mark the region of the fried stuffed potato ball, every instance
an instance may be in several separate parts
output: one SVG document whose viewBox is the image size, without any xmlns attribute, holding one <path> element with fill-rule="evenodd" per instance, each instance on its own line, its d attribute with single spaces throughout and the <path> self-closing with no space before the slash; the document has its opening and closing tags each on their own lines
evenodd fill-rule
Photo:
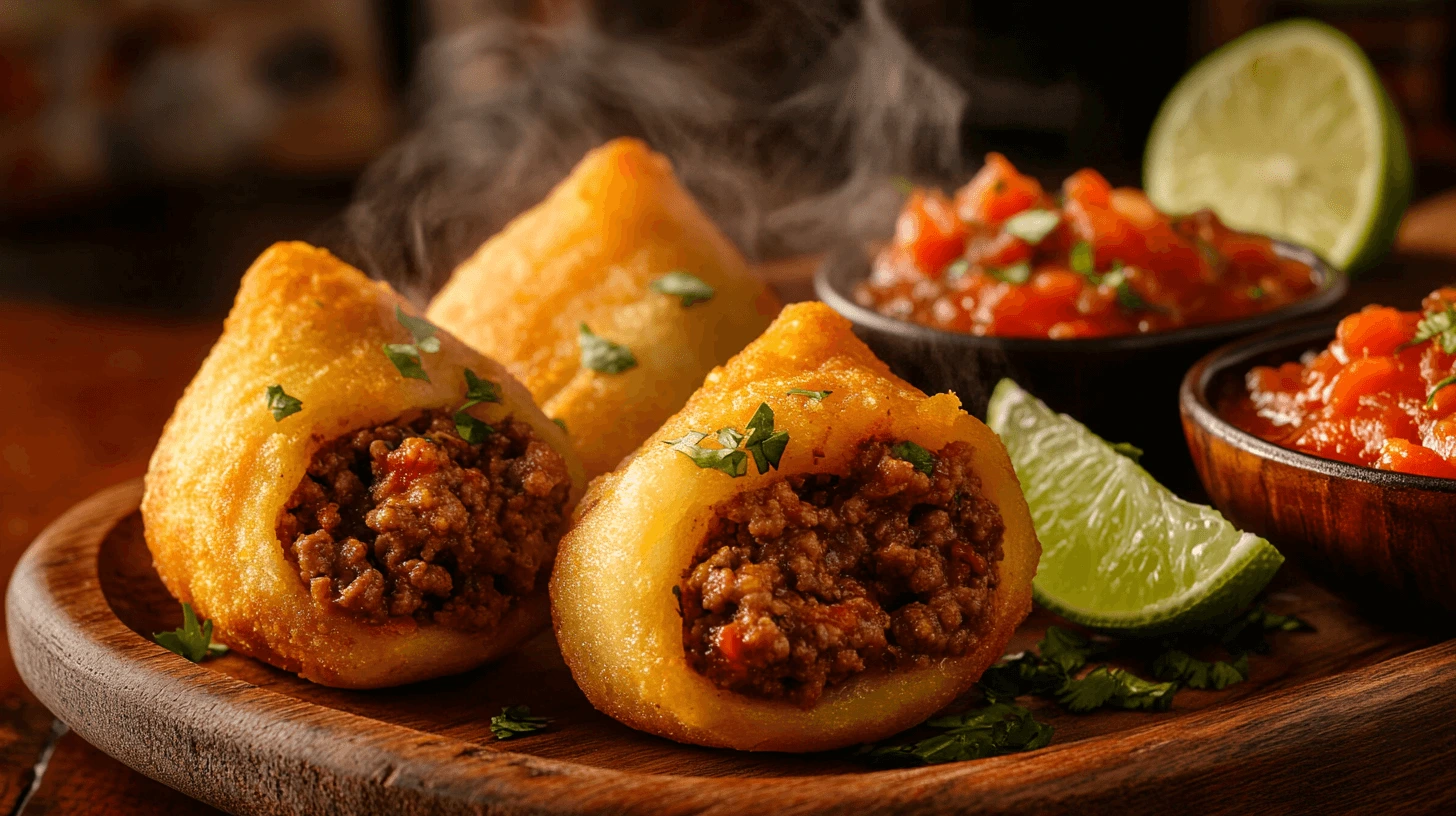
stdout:
<svg viewBox="0 0 1456 816">
<path fill-rule="evenodd" d="M 948 394 L 928 396 L 894 376 L 851 332 L 848 322 L 821 303 L 789 305 L 762 336 L 708 377 L 700 390 L 618 470 L 594 480 L 560 549 L 551 584 L 557 640 L 578 684 L 598 709 L 635 728 L 688 743 L 748 750 L 813 751 L 876 740 L 917 724 L 971 687 L 1002 650 L 1031 607 L 1031 582 L 1041 552 L 1017 478 L 1000 439 Z"/>
<path fill-rule="evenodd" d="M 458 268 L 430 305 L 428 318 L 482 352 L 502 363 L 523 382 L 547 415 L 562 421 L 580 452 L 589 477 L 612 469 L 685 402 L 713 367 L 726 361 L 765 329 L 780 306 L 772 292 L 749 271 L 741 254 L 717 229 L 675 179 L 669 161 L 634 139 L 618 139 L 590 152 L 545 200 L 513 221 Z M 592 358 L 592 346 L 610 353 Z"/>
<path fill-rule="evenodd" d="M 178 404 L 149 465 L 142 508 L 146 539 L 160 577 L 173 594 L 213 621 L 218 639 L 246 654 L 325 685 L 362 688 L 395 685 L 461 671 L 503 654 L 543 627 L 548 619 L 546 582 L 554 552 L 584 482 L 583 470 L 564 433 L 535 406 L 528 392 L 503 367 L 416 316 L 399 296 L 326 252 L 301 243 L 280 243 L 267 250 L 246 273 L 222 335 Z"/>
</svg>

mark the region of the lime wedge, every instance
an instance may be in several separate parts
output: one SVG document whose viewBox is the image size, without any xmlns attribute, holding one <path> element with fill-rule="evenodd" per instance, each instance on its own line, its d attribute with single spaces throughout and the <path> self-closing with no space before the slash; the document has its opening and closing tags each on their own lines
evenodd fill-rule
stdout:
<svg viewBox="0 0 1456 816">
<path fill-rule="evenodd" d="M 1144 160 L 1144 185 L 1153 204 L 1166 211 L 1180 214 L 1211 207 L 1230 227 L 1285 239 L 1309 247 L 1336 266 L 1354 273 L 1370 266 L 1388 251 L 1411 195 L 1412 171 L 1401 123 L 1368 58 L 1350 38 L 1324 23 L 1293 19 L 1255 29 L 1204 58 L 1175 87 L 1163 104 L 1150 133 Z"/>
<path fill-rule="evenodd" d="M 1056 413 L 1007 378 L 996 386 L 988 410 L 988 425 L 1002 437 L 1021 482 L 1043 550 L 1033 589 L 1036 601 L 1071 621 L 1100 630 L 1135 636 L 1159 636 L 1221 622 L 1248 605 L 1279 569 L 1284 557 L 1263 538 L 1238 531 L 1213 508 L 1184 501 L 1153 479 L 1144 469 L 1070 417 Z"/>
</svg>

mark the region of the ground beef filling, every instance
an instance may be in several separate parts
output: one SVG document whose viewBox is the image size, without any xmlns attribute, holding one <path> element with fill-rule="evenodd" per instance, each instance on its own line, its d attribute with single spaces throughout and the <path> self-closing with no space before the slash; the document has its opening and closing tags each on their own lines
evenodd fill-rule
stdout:
<svg viewBox="0 0 1456 816">
<path fill-rule="evenodd" d="M 435 410 L 408 421 L 403 419 L 343 436 L 324 445 L 315 455 L 306 474 L 279 517 L 277 535 L 317 604 L 373 621 L 404 617 L 464 630 L 486 630 L 499 622 L 514 598 L 529 594 L 541 580 L 565 525 L 570 479 L 562 456 L 538 438 L 527 424 L 507 418 L 479 445 L 462 440 L 448 411 Z"/>
<path fill-rule="evenodd" d="M 933 477 L 892 456 L 888 440 L 862 444 L 850 476 L 800 475 L 740 495 L 716 508 L 711 527 L 679 586 L 685 651 L 690 666 L 720 687 L 756 697 L 786 699 L 811 707 L 826 689 L 866 670 L 924 666 L 939 658 L 961 656 L 972 650 L 985 633 L 1002 553 L 1003 521 L 995 505 L 983 497 L 981 481 L 971 468 L 972 447 L 956 441 L 937 453 Z"/>
</svg>

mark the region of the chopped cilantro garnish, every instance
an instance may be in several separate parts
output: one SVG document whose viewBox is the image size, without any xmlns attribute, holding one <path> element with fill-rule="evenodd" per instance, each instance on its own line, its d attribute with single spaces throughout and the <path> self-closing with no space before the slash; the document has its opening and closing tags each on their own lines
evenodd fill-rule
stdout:
<svg viewBox="0 0 1456 816">
<path fill-rule="evenodd" d="M 1256 300 L 1264 298 L 1266 294 L 1265 290 L 1260 286 L 1256 285 L 1252 285 L 1247 289 L 1246 293 L 1249 298 Z"/>
<path fill-rule="evenodd" d="M 491 381 L 480 378 L 472 370 L 467 368 L 464 372 L 467 389 L 466 397 L 467 403 L 464 407 L 468 407 L 472 405 L 485 402 L 496 403 L 500 402 L 500 389 L 499 385 Z"/>
<path fill-rule="evenodd" d="M 594 334 L 586 323 L 580 323 L 578 338 L 580 350 L 580 363 L 583 367 L 603 373 L 612 374 L 620 374 L 637 366 L 637 360 L 629 348 Z"/>
<path fill-rule="evenodd" d="M 759 475 L 778 467 L 789 440 L 788 431 L 775 431 L 773 410 L 765 403 L 761 403 L 746 427 L 747 433 L 728 427 L 720 429 L 713 435 L 720 448 L 703 447 L 700 443 L 710 436 L 705 433 L 693 431 L 676 440 L 664 440 L 664 444 L 687 456 L 701 468 L 716 469 L 736 478 L 745 475 L 748 456 L 752 455 Z"/>
<path fill-rule="evenodd" d="M 1134 710 L 1167 710 L 1179 685 L 1175 682 L 1158 682 L 1145 680 L 1123 669 L 1111 668 L 1105 665 L 1097 668 L 1082 678 L 1068 681 L 1057 694 L 1058 701 L 1070 712 L 1082 713 L 1103 707 L 1110 707 Z"/>
<path fill-rule="evenodd" d="M 715 294 L 714 288 L 695 276 L 685 271 L 675 270 L 651 282 L 650 287 L 653 291 L 666 295 L 680 297 L 682 306 L 686 308 L 700 302 L 710 300 Z"/>
<path fill-rule="evenodd" d="M 281 385 L 271 385 L 266 388 L 266 405 L 276 422 L 301 411 L 303 403 L 298 399 L 286 393 Z"/>
<path fill-rule="evenodd" d="M 787 391 L 786 395 L 794 396 L 794 395 L 807 397 L 810 402 L 819 402 L 834 392 L 828 390 L 813 390 L 794 388 Z"/>
<path fill-rule="evenodd" d="M 566 423 L 563 419 L 559 418 L 553 418 L 552 421 L 564 432 L 569 432 Z"/>
<path fill-rule="evenodd" d="M 1030 264 L 1025 260 L 1005 267 L 988 267 L 987 272 L 998 280 L 1013 284 L 1024 284 L 1029 280 L 1031 272 Z"/>
<path fill-rule="evenodd" d="M 521 705 L 505 706 L 500 715 L 492 716 L 489 729 L 498 740 L 512 739 L 518 736 L 543 730 L 550 722 L 549 718 L 532 716 L 529 707 Z"/>
<path fill-rule="evenodd" d="M 494 433 L 493 427 L 469 414 L 466 410 L 467 405 L 456 411 L 453 418 L 458 433 L 463 440 L 471 444 L 482 444 L 490 434 Z"/>
<path fill-rule="evenodd" d="M 1232 662 L 1221 661 L 1210 662 L 1198 659 L 1179 649 L 1169 649 L 1158 656 L 1154 661 L 1151 668 L 1153 675 L 1161 680 L 1178 682 L 1190 688 L 1221 690 L 1248 679 L 1249 670 L 1247 654 L 1241 654 Z"/>
<path fill-rule="evenodd" d="M 1035 750 L 1049 744 L 1053 735 L 1052 726 L 1036 721 L 1027 709 L 1010 703 L 993 703 L 984 707 L 933 719 L 925 724 L 931 728 L 944 729 L 943 733 L 909 744 L 862 748 L 859 753 L 873 764 L 894 767 L 904 767 L 972 760 L 1014 752 Z"/>
<path fill-rule="evenodd" d="M 1003 226 L 1003 231 L 1033 245 L 1037 245 L 1058 226 L 1062 217 L 1055 211 L 1042 209 L 1030 209 L 1017 214 L 1006 221 Z"/>
<path fill-rule="evenodd" d="M 419 348 L 413 344 L 384 344 L 382 347 L 385 355 L 403 377 L 430 382 L 430 377 L 424 369 Z"/>
<path fill-rule="evenodd" d="M 1444 303 L 1442 310 L 1426 312 L 1417 325 L 1417 331 L 1413 338 L 1400 346 L 1400 350 L 1431 340 L 1447 354 L 1456 354 L 1456 306 L 1450 303 Z"/>
<path fill-rule="evenodd" d="M 1133 288 L 1125 270 L 1121 263 L 1117 262 L 1112 270 L 1101 277 L 1101 284 L 1113 287 L 1118 304 L 1123 308 L 1130 311 L 1162 311 L 1162 309 L 1148 302 Z"/>
<path fill-rule="evenodd" d="M 396 304 L 396 315 L 398 322 L 408 330 L 411 335 L 414 344 L 420 352 L 435 353 L 440 350 L 440 341 L 435 335 L 439 328 L 424 318 L 411 316 L 405 313 L 400 306 Z"/>
<path fill-rule="evenodd" d="M 933 476 L 936 462 L 935 456 L 926 449 L 913 442 L 907 441 L 902 441 L 892 446 L 890 452 L 893 457 L 911 463 L 915 469 L 929 476 Z"/>
<path fill-rule="evenodd" d="M 209 656 L 218 656 L 226 653 L 229 649 L 225 645 L 211 643 L 213 624 L 211 620 L 199 621 L 189 603 L 185 602 L 181 604 L 184 621 L 181 628 L 168 632 L 154 633 L 153 638 L 159 645 L 195 663 L 199 663 Z"/>
<path fill-rule="evenodd" d="M 1130 443 L 1122 442 L 1111 444 L 1112 449 L 1116 452 L 1136 462 L 1140 462 L 1141 456 L 1145 453 L 1142 449 Z"/>
</svg>

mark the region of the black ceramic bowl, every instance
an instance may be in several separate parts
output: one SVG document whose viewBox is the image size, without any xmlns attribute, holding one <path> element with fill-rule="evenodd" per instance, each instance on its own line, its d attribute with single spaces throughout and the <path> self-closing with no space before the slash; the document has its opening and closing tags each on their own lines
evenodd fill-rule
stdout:
<svg viewBox="0 0 1456 816">
<path fill-rule="evenodd" d="M 1057 410 L 1071 415 L 1108 440 L 1133 443 L 1145 451 L 1144 465 L 1174 490 L 1198 489 L 1185 446 L 1178 413 L 1179 386 L 1185 372 L 1199 358 L 1225 342 L 1323 311 L 1341 298 L 1348 288 L 1347 276 L 1324 263 L 1312 250 L 1276 241 L 1277 253 L 1312 267 L 1320 285 L 1310 297 L 1279 310 L 1242 319 L 1151 334 L 1072 340 L 979 336 L 937 329 L 883 315 L 856 303 L 852 292 L 870 273 L 872 254 L 863 246 L 840 248 L 828 257 L 815 274 L 816 295 L 855 324 L 855 331 L 897 374 L 928 393 L 955 391 L 969 412 L 983 419 L 990 394 L 999 378 L 1010 377 Z"/>
</svg>

